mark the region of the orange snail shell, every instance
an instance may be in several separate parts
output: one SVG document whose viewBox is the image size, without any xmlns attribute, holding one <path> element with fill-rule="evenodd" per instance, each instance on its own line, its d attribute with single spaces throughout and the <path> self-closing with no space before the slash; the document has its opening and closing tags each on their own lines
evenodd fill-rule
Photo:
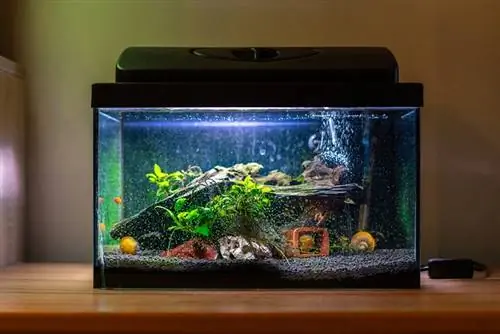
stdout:
<svg viewBox="0 0 500 334">
<path fill-rule="evenodd" d="M 361 231 L 359 232 L 358 232 L 352 237 L 351 242 L 351 247 L 357 250 L 364 251 L 368 251 L 370 252 L 374 250 L 376 245 L 376 242 L 374 238 L 369 232 Z"/>
<path fill-rule="evenodd" d="M 120 241 L 120 249 L 123 254 L 135 255 L 137 253 L 138 249 L 138 243 L 133 237 L 127 236 L 123 237 Z"/>
</svg>

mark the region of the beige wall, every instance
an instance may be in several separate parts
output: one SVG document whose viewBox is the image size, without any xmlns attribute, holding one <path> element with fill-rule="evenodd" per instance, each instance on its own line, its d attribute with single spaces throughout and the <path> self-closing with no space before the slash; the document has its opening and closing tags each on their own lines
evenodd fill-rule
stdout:
<svg viewBox="0 0 500 334">
<path fill-rule="evenodd" d="M 17 12 L 19 0 L 0 0 L 0 55 L 15 61 L 14 40 L 15 42 L 14 33 L 15 22 L 18 12 Z"/>
<path fill-rule="evenodd" d="M 422 122 L 422 231 L 423 255 L 470 256 L 491 263 L 500 264 L 500 217 L 496 211 L 500 189 L 500 141 L 498 134 L 500 99 L 500 1 L 496 0 L 304 0 L 246 1 L 242 0 L 180 1 L 65 1 L 27 0 L 22 48 L 28 75 L 30 100 L 29 209 L 30 230 L 28 238 L 31 260 L 71 261 L 90 261 L 92 256 L 92 129 L 90 104 L 90 85 L 94 82 L 113 80 L 115 60 L 122 49 L 130 45 L 209 46 L 248 45 L 385 45 L 392 49 L 400 61 L 402 80 L 421 81 L 426 84 L 426 102 Z"/>
<path fill-rule="evenodd" d="M 0 267 L 13 264 L 22 261 L 23 255 L 24 224 L 26 207 L 25 196 L 25 115 L 23 104 L 23 83 L 22 74 L 16 64 L 0 56 Z"/>
</svg>

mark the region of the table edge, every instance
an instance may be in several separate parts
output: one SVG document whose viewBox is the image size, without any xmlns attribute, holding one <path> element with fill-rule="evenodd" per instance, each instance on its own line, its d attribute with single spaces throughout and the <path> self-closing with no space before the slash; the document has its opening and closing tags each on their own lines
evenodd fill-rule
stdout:
<svg viewBox="0 0 500 334">
<path fill-rule="evenodd" d="M 409 332 L 428 333 L 454 333 L 467 331 L 474 332 L 480 331 L 500 332 L 500 310 L 481 310 L 475 309 L 468 311 L 406 311 L 396 312 L 392 311 L 340 312 L 317 312 L 299 313 L 295 312 L 253 313 L 230 312 L 224 313 L 159 313 L 115 312 L 83 312 L 79 313 L 63 312 L 59 313 L 55 312 L 6 312 L 0 313 L 0 332 L 17 331 L 34 331 L 67 332 L 74 328 L 79 331 L 118 332 L 133 332 L 194 333 L 220 333 L 225 331 L 234 332 L 236 327 L 239 333 L 298 333 L 323 331 L 327 328 L 354 333 L 368 332 L 401 333 Z"/>
</svg>

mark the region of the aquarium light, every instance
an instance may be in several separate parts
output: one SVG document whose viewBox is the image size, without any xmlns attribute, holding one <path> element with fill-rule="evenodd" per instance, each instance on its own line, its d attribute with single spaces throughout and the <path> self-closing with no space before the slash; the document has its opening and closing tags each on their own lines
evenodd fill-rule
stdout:
<svg viewBox="0 0 500 334">
<path fill-rule="evenodd" d="M 157 120 L 153 121 L 147 120 L 142 121 L 134 121 L 124 122 L 124 126 L 129 127 L 138 127 L 142 126 L 147 127 L 200 127 L 207 128 L 205 127 L 224 128 L 241 128 L 264 127 L 281 127 L 298 126 L 317 123 L 313 121 L 270 121 L 167 121 Z"/>
</svg>

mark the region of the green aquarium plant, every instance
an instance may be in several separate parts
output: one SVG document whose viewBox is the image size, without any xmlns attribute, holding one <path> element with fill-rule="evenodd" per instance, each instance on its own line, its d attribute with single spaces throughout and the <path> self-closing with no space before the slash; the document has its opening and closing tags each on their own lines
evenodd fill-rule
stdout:
<svg viewBox="0 0 500 334">
<path fill-rule="evenodd" d="M 213 208 L 197 206 L 188 208 L 187 205 L 187 198 L 181 197 L 175 201 L 173 210 L 162 206 L 157 206 L 158 209 L 164 210 L 167 216 L 172 220 L 173 224 L 166 229 L 170 232 L 169 248 L 170 250 L 170 242 L 173 236 L 177 232 L 181 232 L 196 238 L 204 238 L 206 239 L 211 237 L 211 229 L 215 216 Z"/>
<path fill-rule="evenodd" d="M 257 183 L 251 176 L 247 176 L 242 180 L 237 180 L 226 190 L 212 199 L 207 206 L 213 209 L 215 213 L 215 222 L 212 229 L 214 237 L 218 237 L 230 235 L 242 237 L 248 241 L 254 241 L 269 247 L 278 253 L 286 260 L 286 256 L 284 251 L 286 242 L 275 223 L 272 207 L 271 187 Z"/>
<path fill-rule="evenodd" d="M 176 171 L 169 173 L 163 170 L 158 164 L 154 164 L 153 171 L 145 175 L 149 182 L 157 186 L 156 195 L 157 199 L 162 199 L 170 195 L 182 187 L 196 177 L 202 174 L 202 170 L 197 166 L 191 166 L 186 170 Z"/>
<path fill-rule="evenodd" d="M 158 164 L 154 164 L 153 173 L 147 173 L 146 176 L 149 182 L 156 185 L 157 187 L 156 195 L 158 198 L 162 198 L 170 194 L 179 188 L 183 186 L 184 175 L 178 171 L 170 173 L 162 170 Z"/>
<path fill-rule="evenodd" d="M 226 234 L 236 234 L 251 238 L 260 239 L 262 232 L 261 226 L 266 218 L 266 211 L 270 206 L 270 199 L 268 195 L 271 191 L 270 187 L 256 183 L 250 176 L 246 176 L 242 181 L 238 180 L 225 192 L 214 197 L 208 206 L 215 210 L 220 224 Z"/>
<path fill-rule="evenodd" d="M 355 251 L 356 250 L 351 247 L 351 239 L 345 236 L 341 236 L 336 239 L 332 239 L 330 243 L 330 251 L 333 253 L 350 253 Z"/>
</svg>

